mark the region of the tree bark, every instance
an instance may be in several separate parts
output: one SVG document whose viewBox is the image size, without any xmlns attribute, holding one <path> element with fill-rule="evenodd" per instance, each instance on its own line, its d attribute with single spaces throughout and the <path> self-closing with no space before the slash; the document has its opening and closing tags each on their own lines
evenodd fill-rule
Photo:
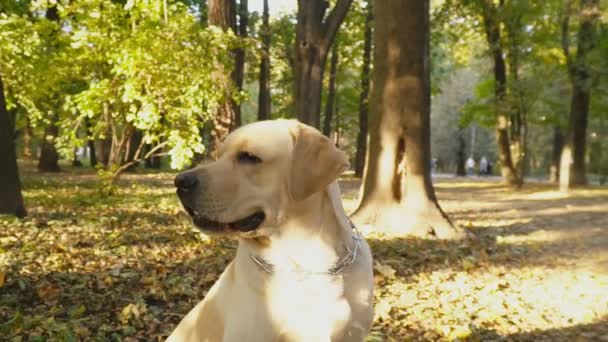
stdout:
<svg viewBox="0 0 608 342">
<path fill-rule="evenodd" d="M 59 133 L 59 129 L 57 125 L 58 117 L 58 113 L 52 113 L 49 124 L 45 129 L 42 141 L 41 152 L 39 159 L 38 166 L 39 171 L 46 172 L 57 172 L 61 171 L 58 164 L 59 156 L 55 147 L 55 138 L 57 138 Z M 45 16 L 49 21 L 59 22 L 59 18 L 58 11 L 56 6 L 52 6 L 47 9 Z"/>
<path fill-rule="evenodd" d="M 243 87 L 245 66 L 245 49 L 239 47 L 235 52 L 235 66 L 232 77 L 238 92 L 242 91 Z M 249 35 L 247 32 L 249 15 L 248 8 L 248 0 L 239 0 L 238 12 L 239 20 L 237 29 L 237 33 L 240 37 L 245 38 Z M 242 125 L 241 108 L 240 103 L 235 103 L 235 118 L 234 127 L 238 127 Z"/>
<path fill-rule="evenodd" d="M 514 166 L 510 149 L 509 128 L 510 124 L 509 115 L 505 101 L 507 83 L 505 62 L 503 55 L 503 50 L 501 38 L 501 30 L 497 10 L 492 0 L 481 0 L 482 12 L 487 41 L 492 54 L 495 84 L 496 142 L 497 140 L 499 165 L 503 179 L 507 184 L 517 186 L 521 185 L 521 181 Z"/>
<path fill-rule="evenodd" d="M 460 128 L 457 139 L 458 139 L 457 160 L 456 176 L 466 176 L 466 152 L 465 129 Z"/>
<path fill-rule="evenodd" d="M 218 70 L 214 77 L 224 86 L 224 93 L 225 99 L 218 107 L 214 120 L 211 134 L 212 136 L 212 150 L 215 150 L 220 143 L 236 126 L 238 107 L 236 103 L 232 98 L 232 82 L 234 81 L 235 71 L 229 75 L 221 70 Z M 208 19 L 209 25 L 217 26 L 225 30 L 231 30 L 236 33 L 236 9 L 235 0 L 208 0 Z"/>
<path fill-rule="evenodd" d="M 26 125 L 23 130 L 23 144 L 22 155 L 24 159 L 31 160 L 33 155 L 32 150 L 32 129 L 30 124 L 30 120 L 26 117 Z"/>
<path fill-rule="evenodd" d="M 26 212 L 21 191 L 21 185 L 19 177 L 14 138 L 14 122 L 10 118 L 6 106 L 3 83 L 0 75 L 0 148 L 3 152 L 0 155 L 0 190 L 0 213 L 11 214 L 20 218 L 26 216 Z"/>
<path fill-rule="evenodd" d="M 296 30 L 294 76 L 295 74 L 295 92 L 294 99 L 297 118 L 302 122 L 320 129 L 321 94 L 324 70 L 328 52 L 332 45 L 338 30 L 353 0 L 338 0 L 332 10 L 326 15 L 329 4 L 328 0 L 298 0 L 298 8 Z"/>
<path fill-rule="evenodd" d="M 372 8 L 373 4 L 372 0 L 368 0 L 368 4 L 365 22 L 364 44 L 363 59 L 363 64 L 361 74 L 361 91 L 359 99 L 359 115 L 358 119 L 359 127 L 359 131 L 357 137 L 357 144 L 354 171 L 357 177 L 362 177 L 365 164 L 365 155 L 367 147 L 369 106 L 370 74 L 370 69 L 372 46 L 372 28 L 373 12 Z"/>
<path fill-rule="evenodd" d="M 560 168 L 560 164 L 561 154 L 564 143 L 564 137 L 560 128 L 557 124 L 554 128 L 553 136 L 552 153 L 552 160 L 549 172 L 549 178 L 550 182 L 557 183 L 559 180 Z"/>
<path fill-rule="evenodd" d="M 587 131 L 591 90 L 590 66 L 587 60 L 587 56 L 597 43 L 596 26 L 600 12 L 599 7 L 599 0 L 580 0 L 580 23 L 576 55 L 574 61 L 570 55 L 568 38 L 570 1 L 567 1 L 562 26 L 562 43 L 572 87 L 572 94 L 569 121 L 569 127 L 565 143 L 563 147 L 560 164 L 560 190 L 567 190 L 572 186 L 587 184 L 585 159 L 586 155 L 586 131 Z"/>
<path fill-rule="evenodd" d="M 260 31 L 262 46 L 262 53 L 260 65 L 259 87 L 258 102 L 258 121 L 270 119 L 271 105 L 270 82 L 270 53 L 271 33 L 269 23 L 269 11 L 268 0 L 264 0 L 263 5 L 262 25 Z"/>
<path fill-rule="evenodd" d="M 338 50 L 338 44 L 336 43 L 332 49 L 332 55 L 330 61 L 330 69 L 328 89 L 328 94 L 325 107 L 325 112 L 323 130 L 323 134 L 328 137 L 330 137 L 332 127 L 331 126 L 332 121 L 334 116 L 335 107 L 336 85 L 336 79 L 338 59 L 339 55 Z"/>
<path fill-rule="evenodd" d="M 424 236 L 434 235 L 439 238 L 461 238 L 466 236 L 463 230 L 455 226 L 444 213 L 438 204 L 431 181 L 430 170 L 430 111 L 429 0 L 384 0 L 374 3 L 374 58 L 371 125 L 367 165 L 364 174 L 360 204 L 352 217 L 359 223 L 369 223 L 386 232 Z"/>
<path fill-rule="evenodd" d="M 41 150 L 38 165 L 38 170 L 42 172 L 60 172 L 61 170 L 58 164 L 59 156 L 56 149 L 54 144 L 55 140 L 58 136 L 59 130 L 56 124 L 57 120 L 57 114 L 53 113 L 50 119 L 50 122 L 45 129 L 42 141 Z"/>
</svg>

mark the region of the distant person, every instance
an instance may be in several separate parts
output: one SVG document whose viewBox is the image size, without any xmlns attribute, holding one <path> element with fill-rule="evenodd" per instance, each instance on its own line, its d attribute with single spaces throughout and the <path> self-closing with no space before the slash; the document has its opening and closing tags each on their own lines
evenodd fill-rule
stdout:
<svg viewBox="0 0 608 342">
<path fill-rule="evenodd" d="M 473 176 L 474 172 L 475 164 L 476 164 L 473 158 L 471 157 L 469 157 L 466 162 L 467 174 L 469 176 Z"/>
<path fill-rule="evenodd" d="M 490 175 L 492 174 L 492 169 L 493 165 L 492 162 L 488 161 L 487 170 L 487 174 Z"/>
<path fill-rule="evenodd" d="M 482 156 L 482 157 L 479 164 L 479 174 L 482 175 L 488 175 L 488 161 L 485 156 Z"/>
</svg>

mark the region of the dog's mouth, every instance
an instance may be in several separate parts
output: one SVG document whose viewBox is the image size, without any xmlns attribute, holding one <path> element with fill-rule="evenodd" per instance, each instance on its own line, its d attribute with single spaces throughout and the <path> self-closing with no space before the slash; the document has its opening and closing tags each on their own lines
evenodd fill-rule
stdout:
<svg viewBox="0 0 608 342">
<path fill-rule="evenodd" d="M 202 229 L 212 231 L 241 232 L 248 232 L 257 229 L 264 221 L 266 217 L 264 211 L 258 211 L 244 218 L 230 222 L 221 222 L 213 220 L 198 213 L 188 206 L 184 205 L 185 209 L 192 218 L 195 225 Z"/>
</svg>

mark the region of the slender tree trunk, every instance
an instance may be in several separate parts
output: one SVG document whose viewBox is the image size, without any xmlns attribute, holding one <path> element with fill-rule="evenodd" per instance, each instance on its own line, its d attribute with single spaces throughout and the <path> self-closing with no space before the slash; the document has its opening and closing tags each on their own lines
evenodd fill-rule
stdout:
<svg viewBox="0 0 608 342">
<path fill-rule="evenodd" d="M 95 141 L 93 137 L 93 132 L 91 126 L 90 121 L 87 117 L 85 120 L 85 128 L 89 137 L 87 144 L 89 152 L 89 156 L 90 166 L 94 168 L 97 164 L 97 158 L 95 145 Z"/>
<path fill-rule="evenodd" d="M 263 5 L 262 25 L 260 31 L 262 46 L 262 55 L 260 65 L 259 87 L 258 104 L 258 121 L 270 119 L 271 106 L 270 83 L 270 47 L 271 39 L 270 35 L 271 33 L 269 23 L 269 11 L 268 0 L 264 0 Z"/>
<path fill-rule="evenodd" d="M 498 148 L 498 154 L 499 164 L 503 181 L 510 185 L 521 186 L 521 181 L 514 166 L 510 149 L 509 129 L 510 123 L 509 116 L 505 102 L 506 88 L 507 83 L 505 61 L 504 61 L 501 37 L 501 32 L 497 9 L 491 0 L 482 0 L 482 11 L 485 31 L 488 44 L 492 53 L 494 73 L 495 85 L 496 139 Z"/>
<path fill-rule="evenodd" d="M 465 130 L 461 128 L 459 129 L 457 141 L 458 146 L 457 153 L 457 161 L 456 176 L 466 176 L 466 151 Z"/>
<path fill-rule="evenodd" d="M 352 0 L 338 0 L 332 10 L 326 15 L 329 4 L 327 0 L 298 0 L 298 8 L 296 30 L 295 63 L 294 67 L 295 83 L 295 108 L 298 119 L 302 122 L 320 129 L 321 96 L 324 70 L 328 52 L 332 45 L 340 25 L 349 9 Z"/>
<path fill-rule="evenodd" d="M 423 236 L 434 235 L 440 238 L 463 238 L 465 234 L 463 230 L 453 225 L 438 204 L 431 181 L 430 168 L 430 111 L 429 0 L 384 0 L 374 3 L 374 58 L 371 126 L 367 166 L 364 173 L 360 203 L 353 216 L 356 221 L 373 224 L 378 229 L 396 233 Z"/>
<path fill-rule="evenodd" d="M 553 136 L 552 153 L 552 162 L 550 167 L 549 178 L 550 182 L 557 183 L 559 180 L 560 168 L 560 164 L 561 154 L 564 142 L 564 137 L 560 128 L 557 124 L 554 128 Z"/>
<path fill-rule="evenodd" d="M 208 9 L 207 0 L 200 0 L 199 5 L 199 17 L 201 25 L 205 26 L 206 25 L 208 24 Z"/>
<path fill-rule="evenodd" d="M 220 83 L 224 85 L 224 102 L 219 105 L 217 112 L 214 118 L 214 122 L 211 133 L 212 137 L 212 150 L 215 150 L 220 143 L 236 126 L 238 107 L 236 103 L 232 98 L 232 83 L 236 73 L 228 74 L 226 71 L 218 70 L 214 76 Z M 208 19 L 209 25 L 217 26 L 225 30 L 231 30 L 236 33 L 236 9 L 235 0 L 208 0 Z"/>
<path fill-rule="evenodd" d="M 24 159 L 31 160 L 33 156 L 32 149 L 32 131 L 30 123 L 30 121 L 26 116 L 26 125 L 23 130 L 23 152 L 22 154 Z"/>
<path fill-rule="evenodd" d="M 580 0 L 580 27 L 578 33 L 577 51 L 574 61 L 570 55 L 568 38 L 570 13 L 565 13 L 562 25 L 562 43 L 573 91 L 572 95 L 569 122 L 569 127 L 561 157 L 560 166 L 560 190 L 568 190 L 571 186 L 587 184 L 585 159 L 586 155 L 586 139 L 591 91 L 591 82 L 589 62 L 587 60 L 587 55 L 595 46 L 597 42 L 596 26 L 600 12 L 599 7 L 599 0 Z M 570 11 L 570 3 L 566 2 L 566 12 Z"/>
<path fill-rule="evenodd" d="M 59 156 L 55 147 L 55 140 L 58 136 L 59 130 L 57 123 L 59 119 L 56 112 L 51 115 L 49 124 L 45 129 L 42 141 L 41 152 L 38 165 L 38 169 L 43 172 L 57 172 L 61 171 L 58 164 Z M 59 23 L 59 18 L 58 11 L 56 6 L 50 6 L 47 10 L 45 15 L 47 19 Z"/>
<path fill-rule="evenodd" d="M 0 75 L 0 150 L 3 151 L 0 155 L 0 190 L 0 213 L 15 215 L 20 218 L 26 216 L 26 212 L 21 191 L 21 185 L 19 177 L 14 138 L 14 120 L 11 119 L 7 110 L 2 79 Z"/>
<path fill-rule="evenodd" d="M 330 136 L 332 127 L 331 126 L 334 114 L 335 109 L 336 81 L 337 67 L 339 55 L 337 42 L 332 49 L 332 55 L 330 61 L 330 69 L 328 90 L 328 94 L 326 102 L 325 111 L 323 130 L 323 134 L 328 137 Z"/>
<path fill-rule="evenodd" d="M 245 66 L 245 51 L 242 47 L 235 50 L 235 68 L 232 77 L 238 92 L 242 91 L 243 87 Z M 249 14 L 248 9 L 248 0 L 239 0 L 238 11 L 239 20 L 238 25 L 237 32 L 240 37 L 246 38 L 248 35 L 247 31 Z M 242 125 L 241 108 L 240 103 L 235 103 L 235 118 L 234 127 L 238 127 Z"/>
<path fill-rule="evenodd" d="M 359 99 L 359 131 L 357 137 L 357 145 L 354 170 L 357 177 L 362 177 L 365 164 L 365 155 L 367 147 L 369 104 L 370 76 L 370 69 L 372 46 L 372 28 L 373 12 L 372 8 L 373 4 L 372 0 L 368 0 L 368 5 L 365 22 L 364 44 L 363 59 L 363 64 L 361 74 L 361 91 Z"/>
</svg>

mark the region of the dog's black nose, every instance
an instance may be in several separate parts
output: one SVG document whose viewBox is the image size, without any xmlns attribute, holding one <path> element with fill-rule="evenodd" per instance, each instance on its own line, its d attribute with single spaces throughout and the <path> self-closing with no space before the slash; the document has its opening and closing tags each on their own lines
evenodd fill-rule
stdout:
<svg viewBox="0 0 608 342">
<path fill-rule="evenodd" d="M 188 191 L 193 190 L 198 184 L 198 179 L 194 173 L 190 172 L 184 172 L 186 173 L 181 173 L 175 177 L 174 182 L 175 186 L 179 189 L 177 190 Z"/>
</svg>

